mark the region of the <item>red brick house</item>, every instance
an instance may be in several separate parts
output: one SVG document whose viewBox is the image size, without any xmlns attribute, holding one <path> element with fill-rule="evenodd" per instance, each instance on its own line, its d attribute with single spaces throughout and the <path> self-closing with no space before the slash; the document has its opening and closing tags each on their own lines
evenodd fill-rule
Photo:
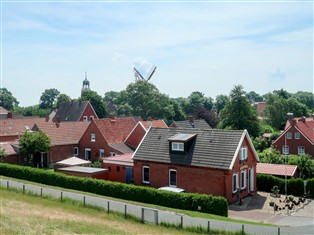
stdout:
<svg viewBox="0 0 314 235">
<path fill-rule="evenodd" d="M 133 183 L 133 161 L 132 157 L 133 155 L 133 151 L 132 152 L 112 157 L 106 157 L 102 158 L 103 167 L 109 169 L 109 180 L 114 181 L 125 183 Z M 138 146 L 147 132 L 151 126 L 158 128 L 167 128 L 166 123 L 162 120 L 156 120 L 150 119 L 146 121 L 140 120 L 135 126 L 129 134 L 127 138 L 125 139 L 124 143 L 133 150 L 135 150 Z"/>
<path fill-rule="evenodd" d="M 21 134 L 22 135 L 23 134 L 25 130 L 29 130 L 33 127 L 35 123 L 37 123 L 50 122 L 44 118 L 36 118 L 30 117 L 32 118 L 11 119 L 13 118 L 8 119 L 4 119 L 0 120 L 0 142 L 6 142 L 18 140 Z"/>
<path fill-rule="evenodd" d="M 3 160 L 3 162 L 13 164 L 20 164 L 21 161 L 18 149 L 18 141 L 16 140 L 17 141 L 4 142 L 0 142 L 0 149 L 4 150 L 5 154 L 5 156 Z"/>
<path fill-rule="evenodd" d="M 138 122 L 133 129 L 129 134 L 125 141 L 126 144 L 134 150 L 136 149 L 142 140 L 144 136 L 150 127 L 162 128 L 166 128 L 168 127 L 166 123 L 161 119 L 157 120 L 149 119 L 151 120 L 144 121 L 142 120 L 138 121 Z"/>
<path fill-rule="evenodd" d="M 300 118 L 291 118 L 287 121 L 285 129 L 283 133 L 274 141 L 273 146 L 278 150 L 279 150 L 281 154 L 295 154 L 293 155 L 309 154 L 314 160 L 314 118 L 307 118 L 304 117 Z"/>
<path fill-rule="evenodd" d="M 59 122 L 63 122 L 70 121 L 68 122 L 79 121 L 90 121 L 96 119 L 98 119 L 98 117 L 92 106 L 89 101 L 73 100 L 71 101 L 62 103 L 56 113 L 54 119 L 53 117 L 53 122 L 57 122 L 57 118 Z"/>
<path fill-rule="evenodd" d="M 132 117 L 120 118 L 111 117 L 111 118 L 100 119 L 96 119 L 92 121 L 80 140 L 80 156 L 87 160 L 98 160 L 102 157 L 105 157 L 119 155 L 127 153 L 133 153 L 133 150 L 124 143 L 125 140 L 129 134 L 136 124 L 136 120 Z"/>
<path fill-rule="evenodd" d="M 35 163 L 39 166 L 44 167 L 50 164 L 53 164 L 58 161 L 74 156 L 79 156 L 80 152 L 79 151 L 79 141 L 82 136 L 86 130 L 90 123 L 91 122 L 72 122 L 52 123 L 47 122 L 43 123 L 36 123 L 32 129 L 34 131 L 41 130 L 51 138 L 51 146 L 48 153 L 42 153 L 39 159 L 34 159 Z"/>
<path fill-rule="evenodd" d="M 256 192 L 256 165 L 259 159 L 247 131 L 239 131 L 217 130 L 212 129 L 204 130 L 189 128 L 185 129 L 169 128 L 155 128 L 151 127 L 133 156 L 134 166 L 134 184 L 139 185 L 145 185 L 157 188 L 165 187 L 180 188 L 188 192 L 216 195 L 225 197 L 231 203 L 237 201 L 239 197 L 245 197 Z"/>
</svg>

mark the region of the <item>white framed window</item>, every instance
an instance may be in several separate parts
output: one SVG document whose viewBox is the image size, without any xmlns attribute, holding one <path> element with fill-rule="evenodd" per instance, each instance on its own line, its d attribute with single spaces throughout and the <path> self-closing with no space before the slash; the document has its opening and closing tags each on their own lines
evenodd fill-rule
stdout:
<svg viewBox="0 0 314 235">
<path fill-rule="evenodd" d="M 287 132 L 286 135 L 287 139 L 292 139 L 292 133 L 291 132 Z"/>
<path fill-rule="evenodd" d="M 96 136 L 95 133 L 91 133 L 90 141 L 93 142 L 97 141 L 96 140 Z"/>
<path fill-rule="evenodd" d="M 170 169 L 169 172 L 169 186 L 174 187 L 178 186 L 177 185 L 177 171 L 173 169 Z"/>
<path fill-rule="evenodd" d="M 104 149 L 99 149 L 99 157 L 104 157 L 105 155 Z"/>
<path fill-rule="evenodd" d="M 282 152 L 284 155 L 288 155 L 289 153 L 289 146 L 288 145 L 284 145 L 283 147 L 282 145 Z"/>
<path fill-rule="evenodd" d="M 116 156 L 116 152 L 110 152 L 111 157 L 112 156 Z"/>
<path fill-rule="evenodd" d="M 298 146 L 298 154 L 300 155 L 305 154 L 305 147 L 303 146 Z"/>
<path fill-rule="evenodd" d="M 83 119 L 83 121 L 88 121 L 88 117 L 86 116 L 84 116 Z"/>
<path fill-rule="evenodd" d="M 236 193 L 239 186 L 238 185 L 238 173 L 234 173 L 232 177 L 232 192 L 235 193 Z"/>
<path fill-rule="evenodd" d="M 89 148 L 85 148 L 85 160 L 91 160 L 91 149 Z"/>
<path fill-rule="evenodd" d="M 94 120 L 94 116 L 90 115 L 92 116 L 89 117 L 90 121 Z"/>
<path fill-rule="evenodd" d="M 242 170 L 241 173 L 241 189 L 245 189 L 246 187 L 246 173 L 247 175 L 246 170 Z"/>
<path fill-rule="evenodd" d="M 295 134 L 295 139 L 300 139 L 300 134 L 301 133 L 297 132 Z"/>
<path fill-rule="evenodd" d="M 147 184 L 150 183 L 150 170 L 149 166 L 143 166 L 142 169 L 142 182 Z"/>
<path fill-rule="evenodd" d="M 74 156 L 78 156 L 79 155 L 79 151 L 78 147 L 74 147 L 73 150 L 73 152 Z"/>
<path fill-rule="evenodd" d="M 247 147 L 242 147 L 240 150 L 240 161 L 244 161 L 248 159 L 248 151 Z"/>
<path fill-rule="evenodd" d="M 178 142 L 172 142 L 172 150 L 175 151 L 184 151 L 184 143 Z"/>
</svg>

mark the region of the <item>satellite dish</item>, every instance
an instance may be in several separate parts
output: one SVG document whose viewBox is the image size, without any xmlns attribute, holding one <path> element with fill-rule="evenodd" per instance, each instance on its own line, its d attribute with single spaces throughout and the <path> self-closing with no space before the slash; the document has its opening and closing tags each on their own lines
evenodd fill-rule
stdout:
<svg viewBox="0 0 314 235">
<path fill-rule="evenodd" d="M 147 73 L 145 77 L 138 71 L 135 67 L 133 68 L 134 74 L 136 81 L 141 80 L 149 81 L 154 73 L 157 67 L 154 64 L 150 69 L 148 73 Z"/>
</svg>

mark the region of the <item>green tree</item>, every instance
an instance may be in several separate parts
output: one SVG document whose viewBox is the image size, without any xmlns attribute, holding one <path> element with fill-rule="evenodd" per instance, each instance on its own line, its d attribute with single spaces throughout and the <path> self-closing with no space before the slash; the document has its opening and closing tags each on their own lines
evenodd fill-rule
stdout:
<svg viewBox="0 0 314 235">
<path fill-rule="evenodd" d="M 161 118 L 165 117 L 170 118 L 175 114 L 174 109 L 171 104 L 169 97 L 159 92 L 156 86 L 144 80 L 139 80 L 135 82 L 128 85 L 125 91 L 120 95 L 124 97 L 124 102 L 131 106 L 133 110 L 132 114 L 136 116 L 140 116 L 144 119 L 150 116 L 154 118 Z"/>
<path fill-rule="evenodd" d="M 5 151 L 5 149 L 1 148 L 0 149 L 0 162 L 4 162 L 4 160 L 7 155 Z"/>
<path fill-rule="evenodd" d="M 204 97 L 206 96 L 202 93 L 197 91 L 195 91 L 191 93 L 187 99 L 187 105 L 185 111 L 188 114 L 193 114 L 196 108 L 200 106 L 204 106 L 208 111 L 211 111 L 213 106 L 213 99 L 209 97 Z"/>
<path fill-rule="evenodd" d="M 57 98 L 56 107 L 57 108 L 59 108 L 61 104 L 61 103 L 71 101 L 71 97 L 67 95 L 62 93 L 63 94 L 59 94 Z"/>
<path fill-rule="evenodd" d="M 26 116 L 33 116 L 44 117 L 48 115 L 51 111 L 51 109 L 44 109 L 39 107 L 39 105 L 32 105 L 34 106 L 21 107 L 17 107 L 15 108 L 13 113 L 16 114 Z"/>
<path fill-rule="evenodd" d="M 226 129 L 240 130 L 247 129 L 250 135 L 254 137 L 258 136 L 259 132 L 259 123 L 257 117 L 257 113 L 254 107 L 250 104 L 245 96 L 242 85 L 237 85 L 231 90 L 230 97 L 230 101 L 228 102 L 220 113 L 221 120 L 218 126 L 219 128 Z"/>
<path fill-rule="evenodd" d="M 251 102 L 261 102 L 263 101 L 263 97 L 256 93 L 257 92 L 251 91 L 247 93 L 246 94 L 247 99 Z"/>
<path fill-rule="evenodd" d="M 211 111 L 208 111 L 203 105 L 198 105 L 194 110 L 194 112 L 193 116 L 197 119 L 203 119 L 213 128 L 215 128 L 217 126 L 218 122 L 218 118 L 217 114 Z"/>
<path fill-rule="evenodd" d="M 87 91 L 83 91 L 81 95 L 81 100 L 85 101 L 89 101 L 93 107 L 96 113 L 99 118 L 103 118 L 107 116 L 108 116 L 109 113 L 107 107 L 104 102 L 102 97 L 96 92 L 91 90 L 85 90 Z"/>
<path fill-rule="evenodd" d="M 227 102 L 229 101 L 229 97 L 225 95 L 220 95 L 216 96 L 216 98 L 214 104 L 214 110 L 219 114 L 224 107 Z"/>
<path fill-rule="evenodd" d="M 48 108 L 53 109 L 57 98 L 60 93 L 57 89 L 53 88 L 49 89 L 46 89 L 42 94 L 40 98 L 40 108 L 46 109 Z"/>
<path fill-rule="evenodd" d="M 263 152 L 259 153 L 260 161 L 263 163 L 279 164 L 283 164 L 285 161 L 284 157 L 281 156 L 279 151 L 271 147 L 264 150 Z"/>
<path fill-rule="evenodd" d="M 305 154 L 303 155 L 302 155 L 298 158 L 297 163 L 299 169 L 301 174 L 301 177 L 305 179 L 314 177 L 314 161 L 312 160 L 311 159 L 309 155 Z"/>
<path fill-rule="evenodd" d="M 40 131 L 25 131 L 21 136 L 19 140 L 19 145 L 21 154 L 28 157 L 30 161 L 30 156 L 33 156 L 33 163 L 36 163 L 40 153 L 48 151 L 51 145 L 51 140 L 44 132 Z"/>
<path fill-rule="evenodd" d="M 314 94 L 310 92 L 299 91 L 291 96 L 299 102 L 307 106 L 308 109 L 312 111 L 310 112 L 314 112 Z"/>
<path fill-rule="evenodd" d="M 272 126 L 274 128 L 278 130 L 284 128 L 287 118 L 287 113 L 293 113 L 295 117 L 309 116 L 309 111 L 305 105 L 299 102 L 295 99 L 293 98 L 289 98 L 287 99 L 277 95 L 273 94 L 268 94 L 266 99 L 267 99 L 266 103 L 267 101 L 268 107 L 267 105 L 264 112 L 268 124 Z"/>
<path fill-rule="evenodd" d="M 0 106 L 4 107 L 6 109 L 11 111 L 16 107 L 17 107 L 19 103 L 16 98 L 12 95 L 12 93 L 5 88 L 0 88 Z"/>
</svg>

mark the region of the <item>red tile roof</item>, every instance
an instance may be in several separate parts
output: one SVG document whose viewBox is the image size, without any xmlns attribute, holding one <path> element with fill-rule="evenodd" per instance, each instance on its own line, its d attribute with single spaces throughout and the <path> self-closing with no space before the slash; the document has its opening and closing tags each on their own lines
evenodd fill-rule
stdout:
<svg viewBox="0 0 314 235">
<path fill-rule="evenodd" d="M 0 136 L 18 136 L 22 134 L 26 129 L 31 129 L 34 125 L 36 123 L 41 123 L 45 122 L 45 118 L 24 118 L 22 119 L 10 119 L 0 120 Z"/>
<path fill-rule="evenodd" d="M 295 123 L 295 127 L 299 129 L 303 134 L 304 135 L 313 143 L 314 143 L 314 122 L 313 118 L 293 118 L 292 121 L 290 120 L 287 121 L 286 125 L 285 130 L 291 126 L 294 121 Z"/>
<path fill-rule="evenodd" d="M 112 119 L 108 118 L 102 119 L 95 119 L 94 122 L 97 127 L 103 136 L 106 140 L 108 144 L 110 144 L 123 143 L 126 138 L 132 130 L 136 124 L 136 120 L 132 117 L 128 117 L 126 118 L 116 118 Z"/>
<path fill-rule="evenodd" d="M 118 155 L 110 157 L 103 157 L 102 160 L 109 161 L 127 162 L 133 163 L 133 158 L 132 160 L 133 153 L 128 153 L 126 154 Z"/>
<path fill-rule="evenodd" d="M 8 114 L 8 109 L 7 111 L 4 107 L 0 106 L 0 114 Z"/>
<path fill-rule="evenodd" d="M 34 126 L 34 130 L 41 130 L 45 133 L 51 138 L 52 144 L 53 145 L 77 144 L 82 136 L 86 130 L 90 122 L 63 122 L 59 124 L 59 126 L 55 123 L 50 123 L 46 122 L 44 123 L 37 123 L 35 127 Z"/>
<path fill-rule="evenodd" d="M 150 126 L 156 127 L 159 128 L 166 128 L 168 127 L 166 123 L 161 119 L 157 120 L 147 121 L 138 121 L 141 122 L 146 129 L 147 130 L 148 130 Z"/>
<path fill-rule="evenodd" d="M 16 155 L 18 154 L 14 149 L 12 145 L 18 145 L 18 141 L 13 141 L 11 142 L 0 142 L 0 149 L 4 149 L 6 155 L 10 156 L 11 155 Z"/>
<path fill-rule="evenodd" d="M 291 177 L 295 175 L 296 172 L 298 167 L 295 165 L 274 164 L 262 163 L 257 163 L 256 170 L 257 173 L 274 175 L 283 176 L 285 176 L 286 175 Z"/>
</svg>

